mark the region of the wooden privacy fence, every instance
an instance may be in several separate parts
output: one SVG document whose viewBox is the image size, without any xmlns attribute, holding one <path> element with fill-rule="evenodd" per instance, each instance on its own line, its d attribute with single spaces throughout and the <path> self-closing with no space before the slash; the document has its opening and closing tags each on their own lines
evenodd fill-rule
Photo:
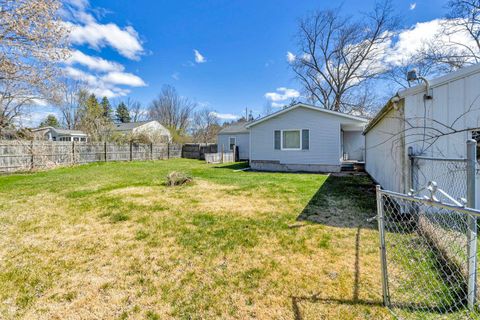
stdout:
<svg viewBox="0 0 480 320">
<path fill-rule="evenodd" d="M 174 158 L 180 158 L 182 153 L 182 146 L 178 144 L 138 144 L 134 143 L 124 144 L 120 144 L 100 142 L 70 142 L 48 141 L 32 141 L 16 140 L 14 141 L 0 141 L 0 172 L 13 172 L 52 168 L 58 166 L 67 165 L 82 164 L 94 162 L 129 161 L 138 160 L 156 160 Z"/>
<path fill-rule="evenodd" d="M 182 150 L 182 158 L 194 159 L 205 160 L 205 154 L 210 153 L 216 153 L 218 150 L 217 144 L 209 144 L 192 143 L 188 144 L 184 144 Z"/>
</svg>

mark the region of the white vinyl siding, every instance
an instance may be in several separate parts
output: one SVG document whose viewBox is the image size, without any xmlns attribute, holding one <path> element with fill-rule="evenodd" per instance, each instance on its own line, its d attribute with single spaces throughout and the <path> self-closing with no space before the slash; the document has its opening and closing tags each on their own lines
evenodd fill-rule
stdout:
<svg viewBox="0 0 480 320">
<path fill-rule="evenodd" d="M 249 159 L 249 146 L 250 142 L 249 133 L 226 133 L 217 135 L 217 141 L 219 153 L 222 149 L 226 151 L 230 149 L 230 143 L 231 138 L 235 138 L 235 143 L 238 148 L 239 159 L 244 160 Z"/>
<path fill-rule="evenodd" d="M 402 118 L 402 113 L 398 110 L 393 109 L 386 114 L 384 119 L 380 121 L 377 125 L 368 132 L 365 137 L 366 159 L 365 157 L 366 170 L 377 183 L 381 184 L 383 188 L 398 192 L 405 192 L 403 177 L 405 173 L 404 170 L 404 138 L 402 133 L 404 126 Z"/>
<path fill-rule="evenodd" d="M 277 161 L 282 164 L 316 164 L 323 165 L 340 166 L 341 150 L 341 144 L 340 133 L 342 124 L 361 125 L 360 121 L 346 118 L 339 116 L 301 107 L 289 111 L 250 127 L 251 141 L 251 160 L 270 161 Z M 301 147 L 303 147 L 304 141 L 308 141 L 308 149 L 290 150 L 287 152 L 279 148 L 275 148 L 275 136 L 282 131 L 293 130 L 308 130 L 308 137 L 301 138 Z"/>
</svg>

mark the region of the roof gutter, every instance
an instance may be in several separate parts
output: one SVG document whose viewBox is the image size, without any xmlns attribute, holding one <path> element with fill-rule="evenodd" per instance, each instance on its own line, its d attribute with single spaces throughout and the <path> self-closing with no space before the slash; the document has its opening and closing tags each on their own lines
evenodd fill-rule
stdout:
<svg viewBox="0 0 480 320">
<path fill-rule="evenodd" d="M 396 107 L 396 106 L 400 100 L 404 98 L 404 97 L 399 94 L 401 93 L 397 93 L 396 95 L 389 99 L 387 103 L 377 114 L 370 122 L 367 126 L 363 132 L 363 135 L 366 135 L 379 121 L 383 119 L 386 114 Z"/>
</svg>

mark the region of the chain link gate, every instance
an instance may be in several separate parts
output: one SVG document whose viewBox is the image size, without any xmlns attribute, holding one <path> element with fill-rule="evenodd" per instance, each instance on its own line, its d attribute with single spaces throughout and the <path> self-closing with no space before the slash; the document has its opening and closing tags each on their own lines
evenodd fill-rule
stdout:
<svg viewBox="0 0 480 320">
<path fill-rule="evenodd" d="M 480 319 L 479 298 L 477 291 L 477 219 L 480 215 L 480 211 L 470 207 L 475 207 L 476 142 L 468 141 L 467 146 L 467 159 L 455 163 L 454 168 L 460 169 L 451 174 L 464 176 L 464 190 L 466 199 L 458 199 L 458 193 L 453 196 L 438 187 L 435 182 L 429 182 L 427 186 L 409 194 L 404 194 L 383 190 L 377 187 L 377 215 L 380 238 L 382 286 L 384 304 L 399 318 L 410 319 Z"/>
</svg>

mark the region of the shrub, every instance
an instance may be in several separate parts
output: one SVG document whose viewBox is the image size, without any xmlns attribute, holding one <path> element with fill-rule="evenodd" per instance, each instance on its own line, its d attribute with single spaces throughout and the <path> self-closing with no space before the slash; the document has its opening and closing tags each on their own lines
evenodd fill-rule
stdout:
<svg viewBox="0 0 480 320">
<path fill-rule="evenodd" d="M 189 176 L 184 173 L 175 171 L 169 173 L 166 178 L 166 185 L 169 186 L 176 186 L 181 185 L 192 182 L 193 179 Z"/>
</svg>

